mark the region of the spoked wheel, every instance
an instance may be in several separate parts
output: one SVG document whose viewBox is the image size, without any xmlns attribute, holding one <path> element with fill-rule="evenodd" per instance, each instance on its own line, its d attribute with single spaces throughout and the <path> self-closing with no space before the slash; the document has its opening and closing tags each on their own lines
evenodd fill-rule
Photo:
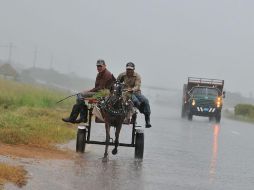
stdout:
<svg viewBox="0 0 254 190">
<path fill-rule="evenodd" d="M 143 130 L 138 129 L 136 130 L 135 143 L 135 158 L 142 159 L 143 159 L 144 147 L 144 134 Z"/>
<path fill-rule="evenodd" d="M 84 127 L 80 128 L 79 127 L 77 133 L 76 146 L 76 152 L 84 153 L 85 149 L 86 141 L 86 128 Z"/>
</svg>

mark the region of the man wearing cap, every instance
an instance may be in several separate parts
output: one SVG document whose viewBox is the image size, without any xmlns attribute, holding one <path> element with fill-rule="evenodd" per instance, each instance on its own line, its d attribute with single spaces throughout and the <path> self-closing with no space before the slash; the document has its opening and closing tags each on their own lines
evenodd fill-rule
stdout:
<svg viewBox="0 0 254 190">
<path fill-rule="evenodd" d="M 100 90 L 106 89 L 110 89 L 112 85 L 115 80 L 115 78 L 112 73 L 107 70 L 106 67 L 105 61 L 101 59 L 99 59 L 96 64 L 98 73 L 96 79 L 94 88 L 84 91 L 78 95 L 76 103 L 73 107 L 70 116 L 67 118 L 62 118 L 63 121 L 66 122 L 76 123 L 87 122 L 88 109 L 87 106 L 84 101 L 84 98 L 93 96 L 94 94 Z M 80 117 L 77 121 L 77 118 L 80 113 Z"/>
<path fill-rule="evenodd" d="M 151 114 L 149 102 L 147 98 L 143 95 L 141 93 L 141 88 L 140 90 L 141 84 L 141 78 L 139 74 L 134 71 L 135 70 L 135 66 L 134 63 L 130 62 L 126 64 L 126 72 L 121 73 L 117 78 L 119 81 L 124 83 L 124 89 L 132 93 L 132 101 L 133 101 L 135 106 L 139 109 L 140 113 L 142 113 L 145 115 L 146 127 L 146 128 L 150 128 L 151 127 L 150 120 L 150 114 Z"/>
</svg>

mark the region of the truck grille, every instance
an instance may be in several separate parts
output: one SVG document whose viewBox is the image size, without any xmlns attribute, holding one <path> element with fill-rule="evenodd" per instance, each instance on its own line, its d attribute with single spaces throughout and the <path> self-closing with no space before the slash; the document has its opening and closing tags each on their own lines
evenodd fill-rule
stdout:
<svg viewBox="0 0 254 190">
<path fill-rule="evenodd" d="M 213 107 L 214 105 L 214 100 L 209 100 L 201 99 L 203 100 L 198 100 L 197 102 L 197 106 L 208 107 Z"/>
</svg>

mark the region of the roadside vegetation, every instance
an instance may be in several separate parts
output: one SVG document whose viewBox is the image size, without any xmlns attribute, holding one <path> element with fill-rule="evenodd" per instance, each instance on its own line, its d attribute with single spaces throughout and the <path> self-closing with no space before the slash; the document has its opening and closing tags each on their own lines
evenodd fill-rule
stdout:
<svg viewBox="0 0 254 190">
<path fill-rule="evenodd" d="M 69 114 L 70 109 L 72 102 L 68 100 L 59 104 L 55 104 L 58 100 L 65 96 L 65 94 L 56 91 L 41 87 L 35 87 L 28 85 L 11 81 L 1 80 L 0 81 L 0 142 L 10 144 L 23 144 L 47 148 L 54 147 L 54 143 L 62 143 L 74 138 L 75 132 L 72 128 L 63 127 L 68 125 L 61 121 L 61 117 Z"/>
<path fill-rule="evenodd" d="M 254 123 L 254 105 L 248 104 L 237 104 L 234 108 L 234 113 L 230 113 L 230 112 L 226 110 L 225 112 L 227 117 L 231 118 L 232 119 L 248 122 Z"/>
<path fill-rule="evenodd" d="M 0 144 L 8 144 L 13 146 L 18 145 L 24 145 L 28 147 L 35 147 L 52 150 L 56 150 L 56 144 L 67 142 L 75 137 L 75 128 L 61 121 L 61 117 L 69 115 L 71 107 L 75 100 L 74 99 L 69 99 L 56 105 L 57 100 L 64 98 L 67 94 L 43 87 L 37 87 L 12 81 L 0 79 Z M 14 167 L 1 163 L 0 164 L 0 188 L 1 190 L 1 185 L 8 181 L 16 184 L 19 186 L 23 184 L 26 172 L 21 168 Z"/>
<path fill-rule="evenodd" d="M 3 188 L 4 183 L 8 182 L 12 182 L 13 183 L 19 187 L 21 187 L 26 184 L 27 180 L 26 173 L 27 173 L 24 169 L 23 167 L 16 166 L 12 166 L 5 164 L 1 164 L 0 162 L 0 189 L 4 189 Z"/>
</svg>

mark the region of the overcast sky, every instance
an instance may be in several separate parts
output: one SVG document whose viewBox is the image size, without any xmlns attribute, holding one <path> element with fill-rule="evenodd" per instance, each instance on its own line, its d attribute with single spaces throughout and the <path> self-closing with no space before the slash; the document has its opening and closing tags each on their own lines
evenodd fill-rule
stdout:
<svg viewBox="0 0 254 190">
<path fill-rule="evenodd" d="M 130 61 L 136 63 L 136 71 L 141 74 L 143 84 L 171 88 L 177 88 L 181 89 L 188 76 L 225 79 L 225 90 L 242 93 L 248 97 L 254 90 L 254 10 L 254 0 L 142 0 L 21 0 L 0 0 L 0 59 L 8 59 L 9 48 L 3 46 L 13 43 L 12 61 L 28 66 L 32 66 L 36 47 L 38 52 L 36 63 L 37 67 L 49 68 L 51 62 L 53 68 L 62 72 L 75 72 L 80 76 L 88 77 L 94 79 L 96 74 L 95 64 L 97 59 L 101 58 L 105 59 L 109 70 L 116 75 L 125 70 L 125 64 Z"/>
</svg>

